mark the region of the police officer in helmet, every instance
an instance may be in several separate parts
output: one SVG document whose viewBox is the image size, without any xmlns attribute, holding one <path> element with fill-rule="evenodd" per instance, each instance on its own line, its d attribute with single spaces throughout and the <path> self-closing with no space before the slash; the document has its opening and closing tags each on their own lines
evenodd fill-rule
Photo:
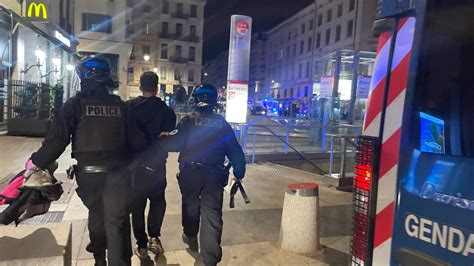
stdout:
<svg viewBox="0 0 474 266">
<path fill-rule="evenodd" d="M 93 254 L 97 265 L 106 265 L 107 261 L 111 265 L 131 265 L 131 246 L 128 203 L 129 185 L 129 177 L 126 171 L 121 171 L 123 166 L 129 164 L 130 153 L 142 149 L 144 142 L 143 134 L 138 129 L 125 104 L 119 97 L 108 93 L 108 87 L 117 84 L 110 79 L 110 66 L 107 60 L 97 57 L 87 57 L 79 62 L 76 69 L 81 81 L 81 91 L 64 104 L 49 133 L 39 150 L 32 154 L 30 168 L 44 168 L 59 157 L 72 141 L 72 157 L 78 161 L 76 168 L 77 193 L 89 211 L 88 223 L 90 242 L 86 249 Z"/>
<path fill-rule="evenodd" d="M 222 258 L 221 240 L 223 221 L 222 222 L 223 190 L 228 180 L 228 173 L 224 168 L 225 156 L 232 162 L 234 176 L 238 179 L 243 179 L 245 174 L 245 158 L 242 150 L 231 127 L 222 116 L 215 114 L 213 110 L 217 104 L 217 90 L 214 86 L 205 84 L 197 87 L 193 93 L 195 112 L 183 118 L 178 125 L 177 132 L 171 133 L 162 139 L 161 146 L 164 150 L 180 152 L 179 159 L 180 172 L 178 178 L 182 196 L 182 211 L 183 241 L 188 244 L 190 249 L 194 251 L 198 251 L 198 243 L 197 236 L 200 228 L 200 241 L 201 254 L 206 265 L 216 265 Z"/>
</svg>

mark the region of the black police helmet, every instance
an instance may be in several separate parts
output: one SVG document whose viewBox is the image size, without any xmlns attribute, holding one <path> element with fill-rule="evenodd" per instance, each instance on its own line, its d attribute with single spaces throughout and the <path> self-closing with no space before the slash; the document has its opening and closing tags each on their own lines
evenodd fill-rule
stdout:
<svg viewBox="0 0 474 266">
<path fill-rule="evenodd" d="M 203 107 L 212 106 L 216 106 L 217 104 L 217 98 L 218 94 L 217 90 L 213 85 L 207 84 L 202 84 L 195 88 L 193 92 L 192 97 L 194 98 L 194 102 L 195 106 L 199 108 Z"/>
<path fill-rule="evenodd" d="M 100 82 L 104 82 L 109 80 L 110 78 L 111 67 L 109 62 L 105 58 L 95 57 L 90 56 L 83 59 L 78 63 L 76 67 L 76 71 L 79 76 L 81 80 L 87 80 L 85 79 L 94 80 Z"/>
</svg>

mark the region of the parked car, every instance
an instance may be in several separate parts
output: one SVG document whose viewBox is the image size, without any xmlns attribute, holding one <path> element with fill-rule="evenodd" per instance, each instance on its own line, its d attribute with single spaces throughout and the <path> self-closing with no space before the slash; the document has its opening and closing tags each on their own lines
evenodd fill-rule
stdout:
<svg viewBox="0 0 474 266">
<path fill-rule="evenodd" d="M 265 109 L 261 106 L 253 106 L 255 107 L 251 107 L 250 111 L 251 115 L 266 115 L 267 111 L 266 109 Z"/>
</svg>

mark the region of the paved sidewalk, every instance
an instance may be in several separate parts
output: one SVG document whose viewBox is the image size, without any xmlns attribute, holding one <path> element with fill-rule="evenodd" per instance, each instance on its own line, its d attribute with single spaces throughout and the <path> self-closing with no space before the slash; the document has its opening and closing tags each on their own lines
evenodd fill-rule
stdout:
<svg viewBox="0 0 474 266">
<path fill-rule="evenodd" d="M 222 242 L 224 257 L 220 265 L 347 265 L 351 224 L 351 206 L 352 194 L 338 191 L 332 188 L 316 175 L 286 167 L 267 163 L 263 164 L 248 165 L 248 170 L 245 182 L 246 189 L 252 201 L 250 205 L 245 205 L 239 194 L 236 198 L 236 206 L 234 210 L 228 207 L 229 197 L 225 193 L 224 210 L 224 230 Z M 278 242 L 282 209 L 285 189 L 288 184 L 303 181 L 316 182 L 320 184 L 321 243 L 326 247 L 323 253 L 311 257 L 299 255 L 284 251 L 278 248 Z M 168 206 L 162 230 L 162 240 L 166 253 L 154 262 L 158 265 L 202 265 L 202 261 L 198 254 L 190 253 L 181 241 L 181 201 L 178 185 L 175 177 L 177 172 L 176 154 L 171 154 L 168 161 L 167 170 L 168 185 L 166 195 Z M 72 246 L 74 265 L 93 265 L 92 255 L 84 250 L 88 242 L 87 217 L 87 211 L 71 188 L 71 193 L 66 202 L 54 203 L 51 209 L 63 221 L 71 222 L 73 226 Z M 42 139 L 0 136 L 0 148 L 1 152 L 0 167 L 0 186 L 4 177 L 15 173 L 21 169 L 29 154 L 40 145 Z M 58 170 L 58 175 L 64 175 L 65 170 L 70 164 L 70 152 L 66 151 L 59 160 L 60 166 Z M 38 223 L 51 222 L 44 218 L 39 217 L 29 223 Z M 139 261 L 134 256 L 132 265 L 140 265 Z"/>
</svg>

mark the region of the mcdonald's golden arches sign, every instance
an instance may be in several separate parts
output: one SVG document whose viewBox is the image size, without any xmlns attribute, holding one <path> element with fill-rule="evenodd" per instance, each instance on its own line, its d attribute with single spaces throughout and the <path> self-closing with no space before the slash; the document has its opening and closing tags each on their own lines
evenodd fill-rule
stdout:
<svg viewBox="0 0 474 266">
<path fill-rule="evenodd" d="M 44 3 L 47 1 L 35 0 L 28 0 L 30 1 L 26 1 L 26 17 L 29 19 L 37 21 L 44 21 L 48 19 L 48 7 L 47 3 Z"/>
</svg>

